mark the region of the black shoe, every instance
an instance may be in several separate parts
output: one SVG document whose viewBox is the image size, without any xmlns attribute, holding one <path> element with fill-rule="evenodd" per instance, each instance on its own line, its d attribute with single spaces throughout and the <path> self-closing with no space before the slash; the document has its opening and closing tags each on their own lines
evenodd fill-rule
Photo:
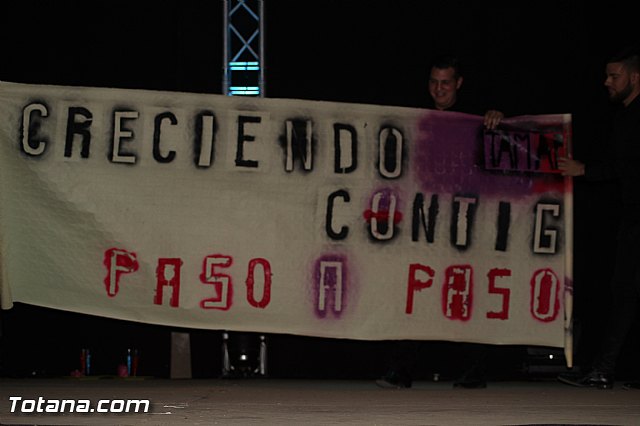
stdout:
<svg viewBox="0 0 640 426">
<path fill-rule="evenodd" d="M 594 387 L 600 389 L 612 389 L 614 384 L 613 374 L 604 373 L 596 370 L 593 370 L 585 376 L 565 375 L 559 375 L 558 380 L 563 383 L 573 386 L 580 387 Z"/>
<path fill-rule="evenodd" d="M 392 376 L 384 376 L 381 378 L 376 380 L 376 385 L 382 388 L 390 389 L 394 389 L 411 388 L 412 384 L 411 380 L 407 379 L 400 379 L 396 377 Z"/>
<path fill-rule="evenodd" d="M 623 389 L 640 389 L 640 381 L 636 381 L 632 382 L 628 382 L 623 384 Z"/>
</svg>

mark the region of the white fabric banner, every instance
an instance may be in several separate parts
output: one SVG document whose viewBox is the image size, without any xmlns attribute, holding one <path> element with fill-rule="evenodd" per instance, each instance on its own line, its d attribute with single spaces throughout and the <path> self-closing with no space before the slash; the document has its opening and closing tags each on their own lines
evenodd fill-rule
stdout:
<svg viewBox="0 0 640 426">
<path fill-rule="evenodd" d="M 130 90 L 29 85 L 2 83 L 0 87 L 0 183 L 1 292 L 3 308 L 10 308 L 13 301 L 107 317 L 172 326 L 361 339 L 413 339 L 565 346 L 565 293 L 570 296 L 570 217 L 564 209 L 571 192 L 556 168 L 556 157 L 565 153 L 570 134 L 570 115 L 527 116 L 507 119 L 496 132 L 485 132 L 481 116 L 400 107 Z"/>
</svg>

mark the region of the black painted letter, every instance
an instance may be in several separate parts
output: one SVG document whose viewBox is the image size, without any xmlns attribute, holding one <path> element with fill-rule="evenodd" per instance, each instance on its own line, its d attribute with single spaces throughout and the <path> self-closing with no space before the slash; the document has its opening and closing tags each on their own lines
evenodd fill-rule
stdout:
<svg viewBox="0 0 640 426">
<path fill-rule="evenodd" d="M 171 150 L 166 156 L 163 156 L 160 150 L 160 139 L 162 122 L 166 119 L 170 120 L 171 125 L 177 125 L 177 119 L 173 113 L 169 112 L 165 112 L 160 114 L 155 117 L 154 125 L 153 146 L 153 155 L 154 159 L 160 163 L 168 163 L 174 160 L 176 155 L 175 151 Z"/>
<path fill-rule="evenodd" d="M 349 193 L 345 190 L 339 190 L 330 194 L 327 202 L 326 221 L 325 226 L 327 234 L 331 239 L 336 240 L 342 240 L 346 238 L 350 229 L 346 226 L 342 226 L 339 232 L 335 232 L 332 227 L 333 214 L 334 202 L 335 198 L 339 197 L 343 198 L 345 202 L 350 202 L 350 198 Z"/>
<path fill-rule="evenodd" d="M 245 123 L 261 123 L 261 117 L 251 116 L 238 116 L 238 132 L 237 147 L 236 158 L 235 162 L 236 166 L 255 168 L 259 167 L 258 166 L 258 161 L 254 160 L 250 160 L 244 159 L 244 143 L 247 142 L 255 141 L 255 136 L 245 134 Z"/>
</svg>

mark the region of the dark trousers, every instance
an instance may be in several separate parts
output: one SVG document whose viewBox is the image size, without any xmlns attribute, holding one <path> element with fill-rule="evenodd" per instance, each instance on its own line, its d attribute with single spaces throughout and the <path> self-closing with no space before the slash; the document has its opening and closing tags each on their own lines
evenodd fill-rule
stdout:
<svg viewBox="0 0 640 426">
<path fill-rule="evenodd" d="M 594 368 L 605 373 L 614 374 L 617 361 L 628 334 L 640 309 L 640 208 L 633 208 L 625 212 L 619 228 L 616 253 L 615 266 L 611 285 L 612 297 L 612 309 L 606 334 L 599 354 L 594 364 Z"/>
</svg>

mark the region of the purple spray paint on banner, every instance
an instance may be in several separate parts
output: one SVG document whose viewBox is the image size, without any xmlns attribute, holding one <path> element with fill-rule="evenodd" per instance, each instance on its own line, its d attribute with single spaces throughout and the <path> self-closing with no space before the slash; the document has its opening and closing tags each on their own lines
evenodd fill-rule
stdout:
<svg viewBox="0 0 640 426">
<path fill-rule="evenodd" d="M 550 191 L 563 192 L 562 179 L 556 174 L 551 174 L 516 172 L 509 170 L 489 170 L 485 168 L 484 149 L 485 139 L 483 117 L 459 113 L 430 111 L 419 122 L 419 135 L 416 145 L 412 168 L 423 191 L 434 193 L 471 193 L 498 196 L 514 196 L 535 192 L 540 193 Z"/>
<path fill-rule="evenodd" d="M 313 265 L 313 272 L 312 289 L 313 295 L 312 299 L 315 315 L 320 318 L 326 318 L 329 316 L 337 318 L 341 317 L 347 308 L 349 301 L 347 297 L 350 291 L 351 284 L 349 271 L 346 256 L 339 254 L 325 254 L 318 258 Z"/>
</svg>

